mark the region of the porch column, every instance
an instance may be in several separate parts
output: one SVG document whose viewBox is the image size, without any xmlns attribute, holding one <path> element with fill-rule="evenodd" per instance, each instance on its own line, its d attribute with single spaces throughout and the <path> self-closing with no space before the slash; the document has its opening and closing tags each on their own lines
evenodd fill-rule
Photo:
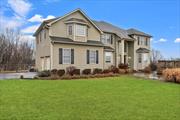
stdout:
<svg viewBox="0 0 180 120">
<path fill-rule="evenodd" d="M 121 40 L 121 63 L 124 63 L 124 40 Z"/>
</svg>

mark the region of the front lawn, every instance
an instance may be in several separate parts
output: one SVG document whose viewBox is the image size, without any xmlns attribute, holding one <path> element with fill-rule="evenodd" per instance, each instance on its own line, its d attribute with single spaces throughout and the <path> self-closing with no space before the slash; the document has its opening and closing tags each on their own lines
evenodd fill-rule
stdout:
<svg viewBox="0 0 180 120">
<path fill-rule="evenodd" d="M 145 80 L 137 78 L 130 76 L 120 76 L 122 77 L 100 78 L 96 79 L 80 80 L 17 80 L 5 80 L 0 81 L 0 119 L 5 120 L 180 120 L 180 85 L 176 84 L 150 80 Z"/>
</svg>

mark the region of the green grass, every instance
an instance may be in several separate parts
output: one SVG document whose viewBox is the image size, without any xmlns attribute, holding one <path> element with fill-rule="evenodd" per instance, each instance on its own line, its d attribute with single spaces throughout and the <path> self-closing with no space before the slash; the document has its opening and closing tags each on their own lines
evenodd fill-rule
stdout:
<svg viewBox="0 0 180 120">
<path fill-rule="evenodd" d="M 145 80 L 137 78 L 130 76 L 120 76 L 122 77 L 101 78 L 90 80 L 92 79 L 84 80 L 44 80 L 12 80 L 0 81 L 0 119 L 5 120 L 180 120 L 180 85 L 171 83 L 166 83 L 158 81 L 149 80 Z"/>
</svg>

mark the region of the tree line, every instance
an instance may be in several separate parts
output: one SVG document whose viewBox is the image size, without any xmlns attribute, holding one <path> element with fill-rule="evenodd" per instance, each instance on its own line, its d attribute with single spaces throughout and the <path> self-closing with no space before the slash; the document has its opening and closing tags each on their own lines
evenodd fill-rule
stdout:
<svg viewBox="0 0 180 120">
<path fill-rule="evenodd" d="M 22 34 L 17 30 L 7 29 L 5 31 L 0 33 L 0 71 L 14 70 L 18 71 L 19 70 L 27 70 L 30 66 L 34 64 L 33 56 L 33 52 L 32 43 L 27 42 L 28 40 L 27 38 L 23 38 Z"/>
</svg>

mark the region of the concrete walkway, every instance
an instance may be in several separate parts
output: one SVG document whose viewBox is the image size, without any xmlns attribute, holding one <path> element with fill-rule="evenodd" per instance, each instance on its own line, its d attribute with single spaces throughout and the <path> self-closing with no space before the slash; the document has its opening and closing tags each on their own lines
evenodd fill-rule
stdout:
<svg viewBox="0 0 180 120">
<path fill-rule="evenodd" d="M 11 79 L 19 79 L 22 74 L 24 78 L 35 78 L 33 77 L 37 75 L 37 72 L 26 72 L 24 73 L 0 73 L 0 80 Z"/>
</svg>

